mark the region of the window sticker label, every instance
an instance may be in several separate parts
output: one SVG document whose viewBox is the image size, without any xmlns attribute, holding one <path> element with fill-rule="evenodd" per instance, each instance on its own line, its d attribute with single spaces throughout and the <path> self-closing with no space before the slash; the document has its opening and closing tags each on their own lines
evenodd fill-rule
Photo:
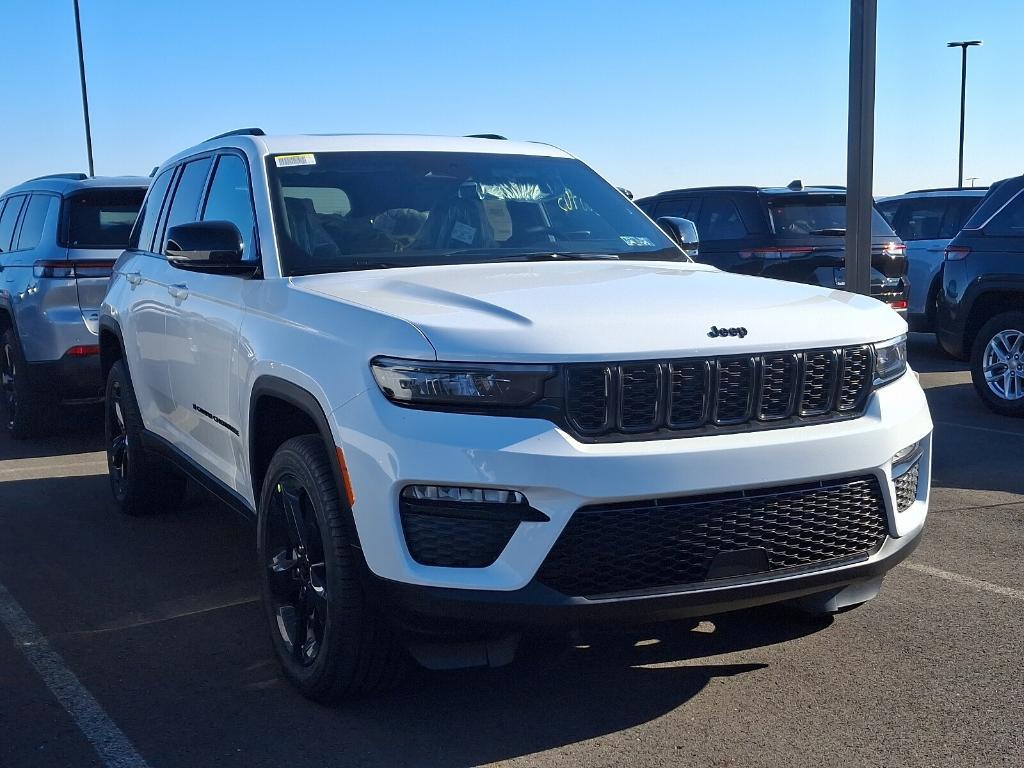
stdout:
<svg viewBox="0 0 1024 768">
<path fill-rule="evenodd" d="M 312 165 L 316 165 L 316 159 L 314 154 L 310 153 L 303 153 L 301 154 L 280 155 L 275 157 L 275 161 L 278 168 L 285 167 Z"/>
<path fill-rule="evenodd" d="M 654 246 L 653 241 L 646 237 L 640 236 L 620 236 L 620 238 L 627 246 L 634 247 L 650 247 Z"/>
<path fill-rule="evenodd" d="M 477 229 L 461 222 L 456 222 L 451 233 L 451 238 L 460 242 L 467 244 L 471 244 L 474 242 Z"/>
</svg>

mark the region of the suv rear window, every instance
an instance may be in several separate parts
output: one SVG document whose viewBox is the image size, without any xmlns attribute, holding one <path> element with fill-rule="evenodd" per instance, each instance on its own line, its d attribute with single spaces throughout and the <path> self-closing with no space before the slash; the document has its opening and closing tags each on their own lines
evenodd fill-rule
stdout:
<svg viewBox="0 0 1024 768">
<path fill-rule="evenodd" d="M 794 195 L 775 198 L 767 203 L 775 235 L 783 236 L 800 236 L 807 235 L 844 236 L 846 227 L 846 202 L 845 195 Z M 872 234 L 877 236 L 895 237 L 895 233 L 876 208 L 872 211 Z"/>
<path fill-rule="evenodd" d="M 131 231 L 145 195 L 145 190 L 136 188 L 100 189 L 80 192 L 66 199 L 64 217 L 64 245 L 73 248 L 98 248 L 115 249 L 127 247 Z"/>
</svg>

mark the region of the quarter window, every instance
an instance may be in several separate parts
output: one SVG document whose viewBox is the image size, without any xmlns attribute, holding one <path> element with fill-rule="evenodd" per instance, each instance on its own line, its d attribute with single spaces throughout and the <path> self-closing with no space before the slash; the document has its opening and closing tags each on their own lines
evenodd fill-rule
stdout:
<svg viewBox="0 0 1024 768">
<path fill-rule="evenodd" d="M 169 168 L 160 174 L 153 183 L 147 196 L 132 235 L 129 247 L 149 251 L 153 250 L 153 241 L 165 196 L 173 174 L 173 168 Z"/>
<path fill-rule="evenodd" d="M 9 250 L 12 242 L 15 226 L 25 198 L 24 194 L 8 198 L 0 216 L 0 252 L 5 252 Z"/>
<path fill-rule="evenodd" d="M 1024 236 L 1024 192 L 1017 194 L 1001 212 L 983 229 L 986 235 L 996 236 L 1019 237 Z"/>
<path fill-rule="evenodd" d="M 30 197 L 23 220 L 17 246 L 18 251 L 36 248 L 42 238 L 43 228 L 52 203 L 57 199 L 51 195 L 35 194 Z"/>
<path fill-rule="evenodd" d="M 258 257 L 253 248 L 255 223 L 251 197 L 249 177 L 244 160 L 237 155 L 230 154 L 219 157 L 210 187 L 203 216 L 203 221 L 216 220 L 232 222 L 238 229 L 243 239 L 243 259 L 252 260 Z"/>
</svg>

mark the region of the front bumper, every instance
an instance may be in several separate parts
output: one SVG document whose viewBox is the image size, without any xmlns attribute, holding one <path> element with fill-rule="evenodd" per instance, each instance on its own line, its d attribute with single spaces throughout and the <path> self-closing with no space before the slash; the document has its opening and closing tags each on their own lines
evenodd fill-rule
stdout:
<svg viewBox="0 0 1024 768">
<path fill-rule="evenodd" d="M 353 515 L 362 552 L 372 575 L 388 582 L 469 593 L 473 591 L 519 593 L 528 587 L 575 511 L 584 506 L 654 498 L 706 494 L 872 474 L 879 481 L 886 508 L 888 535 L 893 542 L 915 535 L 925 521 L 930 481 L 931 421 L 924 394 L 912 373 L 873 393 L 863 417 L 848 421 L 754 432 L 623 443 L 581 444 L 548 421 L 424 411 L 395 407 L 376 390 L 367 391 L 331 414 L 336 441 L 343 449 L 355 496 Z M 399 493 L 410 483 L 513 489 L 525 494 L 531 506 L 550 518 L 543 522 L 522 522 L 491 566 L 458 568 L 423 565 L 409 555 L 399 513 Z M 918 497 L 908 510 L 897 513 L 889 460 L 896 452 L 917 441 L 925 441 Z M 776 573 L 752 591 L 779 592 L 772 584 L 782 579 Z M 810 590 L 830 588 L 814 582 Z"/>
<path fill-rule="evenodd" d="M 831 567 L 768 575 L 761 578 L 735 577 L 650 594 L 606 597 L 599 599 L 566 596 L 535 581 L 513 592 L 452 589 L 420 586 L 380 579 L 371 579 L 371 589 L 389 609 L 388 616 L 402 629 L 415 635 L 456 638 L 476 636 L 501 636 L 517 630 L 581 630 L 590 627 L 630 626 L 704 616 L 843 590 L 876 581 L 913 552 L 919 542 L 923 526 L 904 536 L 887 539 L 879 550 L 869 557 Z"/>
</svg>

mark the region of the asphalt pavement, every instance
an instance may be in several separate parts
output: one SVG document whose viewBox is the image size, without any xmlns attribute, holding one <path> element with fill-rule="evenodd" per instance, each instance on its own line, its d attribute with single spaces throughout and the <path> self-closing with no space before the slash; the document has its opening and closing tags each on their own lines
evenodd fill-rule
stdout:
<svg viewBox="0 0 1024 768">
<path fill-rule="evenodd" d="M 830 621 L 798 621 L 778 610 L 747 611 L 702 622 L 696 630 L 668 626 L 626 637 L 593 638 L 586 646 L 552 642 L 528 645 L 507 668 L 443 672 L 415 671 L 401 688 L 341 709 L 328 709 L 303 700 L 278 676 L 257 597 L 254 531 L 234 513 L 196 491 L 180 512 L 143 518 L 120 517 L 111 503 L 97 413 L 89 410 L 68 412 L 62 437 L 29 443 L 0 438 L 0 767 L 68 766 L 290 766 L 455 767 L 481 765 L 546 766 L 1024 766 L 1024 422 L 991 415 L 976 398 L 963 365 L 945 358 L 928 336 L 913 336 L 910 361 L 921 374 L 935 418 L 934 493 L 925 538 L 913 556 L 889 575 L 879 599 Z"/>
</svg>

